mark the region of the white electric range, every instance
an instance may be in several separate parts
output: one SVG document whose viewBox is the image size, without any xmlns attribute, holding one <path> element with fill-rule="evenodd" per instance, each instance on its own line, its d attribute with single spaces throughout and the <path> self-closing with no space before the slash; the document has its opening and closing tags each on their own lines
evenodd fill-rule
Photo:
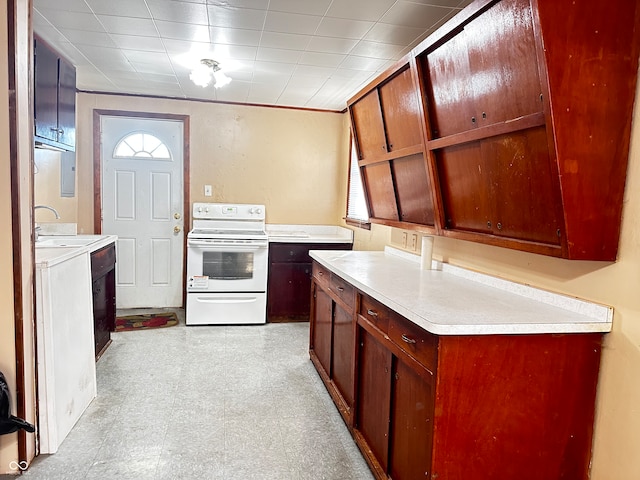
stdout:
<svg viewBox="0 0 640 480">
<path fill-rule="evenodd" d="M 265 230 L 265 205 L 206 203 L 193 203 L 193 227 L 187 237 L 186 325 L 242 324 L 260 324 L 266 322 L 266 296 L 268 261 L 268 240 Z"/>
</svg>

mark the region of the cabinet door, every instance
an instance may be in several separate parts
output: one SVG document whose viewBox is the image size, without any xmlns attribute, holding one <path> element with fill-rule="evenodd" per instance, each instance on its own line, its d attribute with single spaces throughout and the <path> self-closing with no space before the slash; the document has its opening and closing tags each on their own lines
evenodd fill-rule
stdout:
<svg viewBox="0 0 640 480">
<path fill-rule="evenodd" d="M 427 54 L 422 61 L 422 69 L 426 73 L 425 85 L 430 121 L 430 139 L 443 137 L 471 129 L 478 125 L 472 120 L 475 116 L 473 85 L 469 77 L 469 62 L 467 52 L 467 44 L 465 30 L 460 30 L 448 41 Z"/>
<path fill-rule="evenodd" d="M 391 369 L 392 357 L 391 353 L 369 333 L 364 328 L 359 328 L 359 347 L 357 417 L 356 427 L 359 431 L 381 467 L 383 471 L 387 471 L 389 447 L 389 432 L 391 389 Z"/>
<path fill-rule="evenodd" d="M 58 105 L 58 141 L 70 147 L 75 151 L 75 114 L 76 92 L 76 72 L 74 67 L 63 59 L 59 59 L 59 66 Z"/>
<path fill-rule="evenodd" d="M 386 132 L 388 151 L 396 151 L 404 148 L 422 144 L 421 123 L 419 115 L 419 108 L 417 91 L 414 87 L 410 69 L 407 68 L 379 87 L 379 94 Z"/>
<path fill-rule="evenodd" d="M 307 263 L 274 263 L 270 265 L 268 287 L 268 315 L 275 318 L 279 317 L 283 318 L 290 317 L 308 317 L 310 310 L 310 304 L 311 264 Z"/>
<path fill-rule="evenodd" d="M 369 204 L 369 210 L 372 218 L 386 219 L 391 220 L 398 220 L 398 213 L 394 185 L 389 161 L 365 166 L 362 170 L 362 177 Z"/>
<path fill-rule="evenodd" d="M 345 310 L 339 305 L 335 303 L 334 307 L 333 340 L 332 363 L 332 379 L 349 407 L 353 406 L 354 396 L 354 370 L 353 357 L 355 349 L 353 322 L 353 317 L 352 313 Z"/>
<path fill-rule="evenodd" d="M 413 480 L 430 478 L 433 432 L 434 394 L 433 381 L 428 380 L 428 374 L 425 369 L 425 375 L 420 375 L 410 367 L 400 357 L 395 360 L 393 383 L 391 422 L 391 449 L 389 465 L 390 476 L 395 480 Z"/>
<path fill-rule="evenodd" d="M 331 361 L 332 335 L 332 301 L 329 295 L 316 285 L 314 283 L 314 309 L 312 317 L 312 343 L 311 347 L 326 374 L 330 374 Z"/>
<path fill-rule="evenodd" d="M 351 106 L 351 112 L 352 122 L 355 132 L 360 159 L 370 159 L 383 154 L 387 153 L 387 146 L 385 136 L 384 127 L 379 98 L 377 89 L 374 89 Z"/>
<path fill-rule="evenodd" d="M 475 109 L 475 117 L 479 126 L 502 122 L 542 111 L 541 91 L 530 5 L 529 0 L 503 0 L 493 5 L 476 19 L 465 26 L 465 36 L 467 44 L 470 80 L 472 84 Z"/>
<path fill-rule="evenodd" d="M 58 92 L 57 88 L 58 72 L 58 56 L 44 44 L 36 39 L 35 41 L 34 76 L 35 81 L 34 96 L 35 134 L 40 137 L 54 141 L 57 141 L 57 129 L 58 121 L 57 112 Z"/>
<path fill-rule="evenodd" d="M 398 212 L 400 221 L 422 224 L 425 225 L 434 225 L 434 209 L 425 162 L 422 154 L 418 154 L 392 160 L 393 177 L 395 180 Z"/>
</svg>

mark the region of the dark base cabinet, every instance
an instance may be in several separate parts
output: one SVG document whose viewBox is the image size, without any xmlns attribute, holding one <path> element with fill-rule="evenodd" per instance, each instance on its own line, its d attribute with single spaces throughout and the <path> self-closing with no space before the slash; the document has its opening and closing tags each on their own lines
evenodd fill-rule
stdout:
<svg viewBox="0 0 640 480">
<path fill-rule="evenodd" d="M 399 480 L 431 479 L 466 480 L 507 479 L 530 480 L 550 479 L 587 480 L 589 475 L 596 392 L 602 341 L 602 333 L 494 335 L 433 335 L 348 283 L 319 263 L 313 263 L 313 274 L 310 357 L 376 478 Z"/>
<path fill-rule="evenodd" d="M 310 299 L 309 295 L 311 284 L 311 269 L 312 261 L 308 254 L 309 250 L 352 250 L 352 243 L 279 243 L 271 242 L 269 246 L 269 262 L 267 296 L 267 318 L 269 322 L 285 322 L 308 321 L 310 313 Z"/>
<path fill-rule="evenodd" d="M 97 361 L 111 341 L 110 336 L 110 332 L 115 330 L 116 306 L 115 271 L 115 263 L 116 259 L 115 244 L 111 244 L 91 254 L 92 285 L 93 301 L 94 332 L 95 348 L 95 357 Z"/>
</svg>

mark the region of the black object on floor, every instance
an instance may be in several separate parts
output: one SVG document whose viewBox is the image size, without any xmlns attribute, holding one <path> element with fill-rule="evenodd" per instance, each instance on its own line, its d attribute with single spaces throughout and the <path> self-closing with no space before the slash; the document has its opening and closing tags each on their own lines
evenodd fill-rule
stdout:
<svg viewBox="0 0 640 480">
<path fill-rule="evenodd" d="M 23 429 L 31 433 L 35 432 L 35 427 L 31 424 L 20 418 L 11 415 L 10 400 L 10 393 L 4 374 L 0 371 L 0 435 L 13 433 L 21 429 Z"/>
</svg>

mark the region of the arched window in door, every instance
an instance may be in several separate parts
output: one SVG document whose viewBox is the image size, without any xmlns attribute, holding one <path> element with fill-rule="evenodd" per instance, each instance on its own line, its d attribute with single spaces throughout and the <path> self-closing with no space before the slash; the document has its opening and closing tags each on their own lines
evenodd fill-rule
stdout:
<svg viewBox="0 0 640 480">
<path fill-rule="evenodd" d="M 156 160 L 171 160 L 171 155 L 169 150 L 163 142 L 155 136 L 151 134 L 143 132 L 135 132 L 125 135 L 117 144 L 114 150 L 113 158 L 144 158 Z"/>
</svg>

